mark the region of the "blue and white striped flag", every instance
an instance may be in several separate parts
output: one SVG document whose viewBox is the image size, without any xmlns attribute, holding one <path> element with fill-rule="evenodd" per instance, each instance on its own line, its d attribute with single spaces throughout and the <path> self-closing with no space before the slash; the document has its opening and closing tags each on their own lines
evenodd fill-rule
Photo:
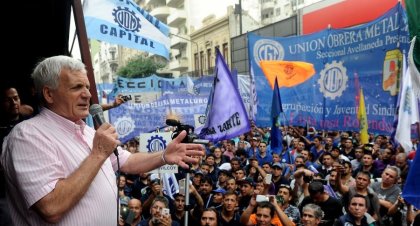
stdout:
<svg viewBox="0 0 420 226">
<path fill-rule="evenodd" d="M 87 33 L 89 38 L 97 39 L 103 41 L 120 45 L 126 47 L 157 54 L 169 59 L 170 44 L 169 33 L 169 27 L 151 15 L 131 0 L 126 0 L 122 1 L 116 0 L 84 0 L 84 15 Z"/>
<path fill-rule="evenodd" d="M 174 173 L 163 173 L 161 175 L 163 186 L 162 185 L 164 194 L 168 195 L 172 199 L 174 199 L 174 195 L 179 192 L 179 187 L 178 182 L 176 178 Z"/>
</svg>

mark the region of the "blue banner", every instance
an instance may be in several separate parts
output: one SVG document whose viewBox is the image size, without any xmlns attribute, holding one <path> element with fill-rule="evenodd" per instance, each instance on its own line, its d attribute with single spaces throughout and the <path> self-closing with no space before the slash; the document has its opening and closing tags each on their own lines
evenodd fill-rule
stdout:
<svg viewBox="0 0 420 226">
<path fill-rule="evenodd" d="M 257 93 L 259 103 L 256 120 L 257 125 L 267 127 L 271 126 L 271 97 L 270 86 L 261 69 L 259 64 L 261 60 L 305 61 L 314 65 L 316 74 L 302 84 L 289 88 L 281 87 L 283 107 L 289 125 L 308 125 L 327 130 L 346 130 L 359 131 L 359 123 L 357 119 L 358 105 L 358 89 L 363 88 L 364 92 L 369 131 L 381 134 L 391 134 L 393 120 L 396 110 L 396 102 L 400 84 L 402 54 L 408 50 L 409 44 L 409 38 L 406 14 L 400 3 L 381 17 L 367 24 L 347 29 L 329 29 L 309 35 L 294 37 L 261 37 L 251 33 L 248 36 L 249 57 L 251 66 L 254 70 Z"/>
<path fill-rule="evenodd" d="M 166 126 L 165 122 L 168 116 L 174 117 L 180 120 L 181 123 L 194 126 L 194 115 L 201 115 L 205 114 L 211 88 L 213 84 L 214 76 L 205 76 L 194 80 L 188 77 L 184 77 L 173 79 L 162 78 L 155 75 L 146 78 L 132 79 L 118 77 L 114 86 L 112 95 L 109 95 L 109 102 L 113 101 L 113 98 L 116 94 L 121 93 L 131 97 L 131 101 L 109 111 L 110 122 L 115 126 L 120 139 L 123 143 L 143 133 L 154 131 L 158 128 Z"/>
</svg>

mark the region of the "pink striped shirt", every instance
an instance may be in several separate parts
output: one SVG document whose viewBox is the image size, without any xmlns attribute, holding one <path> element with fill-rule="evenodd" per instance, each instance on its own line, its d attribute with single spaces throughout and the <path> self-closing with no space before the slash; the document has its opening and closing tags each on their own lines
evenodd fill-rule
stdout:
<svg viewBox="0 0 420 226">
<path fill-rule="evenodd" d="M 78 168 L 91 151 L 95 130 L 89 127 L 81 120 L 75 123 L 64 118 L 45 108 L 38 115 L 17 125 L 5 139 L 3 145 L 3 153 L 1 157 L 1 162 L 5 170 L 7 185 L 7 195 L 12 219 L 16 225 L 49 225 L 30 207 L 53 190 L 59 179 L 66 178 Z M 117 225 L 117 192 L 115 171 L 117 167 L 116 157 L 112 154 L 102 166 L 83 198 L 64 216 L 58 225 Z M 120 150 L 120 162 L 122 166 L 131 154 L 124 150 Z"/>
</svg>

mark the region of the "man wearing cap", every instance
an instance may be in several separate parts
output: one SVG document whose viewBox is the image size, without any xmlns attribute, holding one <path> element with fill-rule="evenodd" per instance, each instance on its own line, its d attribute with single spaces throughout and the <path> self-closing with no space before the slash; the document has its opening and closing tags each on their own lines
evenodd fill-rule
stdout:
<svg viewBox="0 0 420 226">
<path fill-rule="evenodd" d="M 222 188 L 218 188 L 212 191 L 212 201 L 209 206 L 209 207 L 213 207 L 219 210 L 222 208 L 223 201 L 223 197 L 226 192 L 226 190 Z"/>
<path fill-rule="evenodd" d="M 275 194 L 277 194 L 279 190 L 281 184 L 289 184 L 289 181 L 285 178 L 282 175 L 283 169 L 283 165 L 280 163 L 274 163 L 272 166 L 273 171 L 272 172 L 272 181 L 275 187 Z"/>
<path fill-rule="evenodd" d="M 228 170 L 224 169 L 221 169 L 220 171 L 219 169 L 218 180 L 216 184 L 217 189 L 218 188 L 222 188 L 225 189 L 226 187 L 227 180 L 230 176 L 231 178 L 231 174 Z"/>
<path fill-rule="evenodd" d="M 255 185 L 254 180 L 250 177 L 248 177 L 243 180 L 237 181 L 238 184 L 240 188 L 240 194 L 238 206 L 240 212 L 241 212 L 247 208 L 250 201 L 254 192 Z"/>
<path fill-rule="evenodd" d="M 251 142 L 251 147 L 246 150 L 248 155 L 248 157 L 255 156 L 257 154 L 258 150 L 258 146 L 260 142 L 258 138 L 256 137 L 252 137 Z"/>
</svg>

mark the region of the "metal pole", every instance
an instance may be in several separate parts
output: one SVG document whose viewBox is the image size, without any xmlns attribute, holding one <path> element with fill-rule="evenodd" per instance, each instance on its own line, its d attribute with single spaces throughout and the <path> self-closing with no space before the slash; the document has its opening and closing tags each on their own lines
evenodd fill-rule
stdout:
<svg viewBox="0 0 420 226">
<path fill-rule="evenodd" d="M 188 220 L 189 204 L 189 198 L 190 200 L 189 188 L 190 174 L 189 169 L 187 173 L 186 172 L 185 189 L 185 206 L 187 207 L 185 211 L 184 224 L 184 226 L 188 226 Z"/>
</svg>

